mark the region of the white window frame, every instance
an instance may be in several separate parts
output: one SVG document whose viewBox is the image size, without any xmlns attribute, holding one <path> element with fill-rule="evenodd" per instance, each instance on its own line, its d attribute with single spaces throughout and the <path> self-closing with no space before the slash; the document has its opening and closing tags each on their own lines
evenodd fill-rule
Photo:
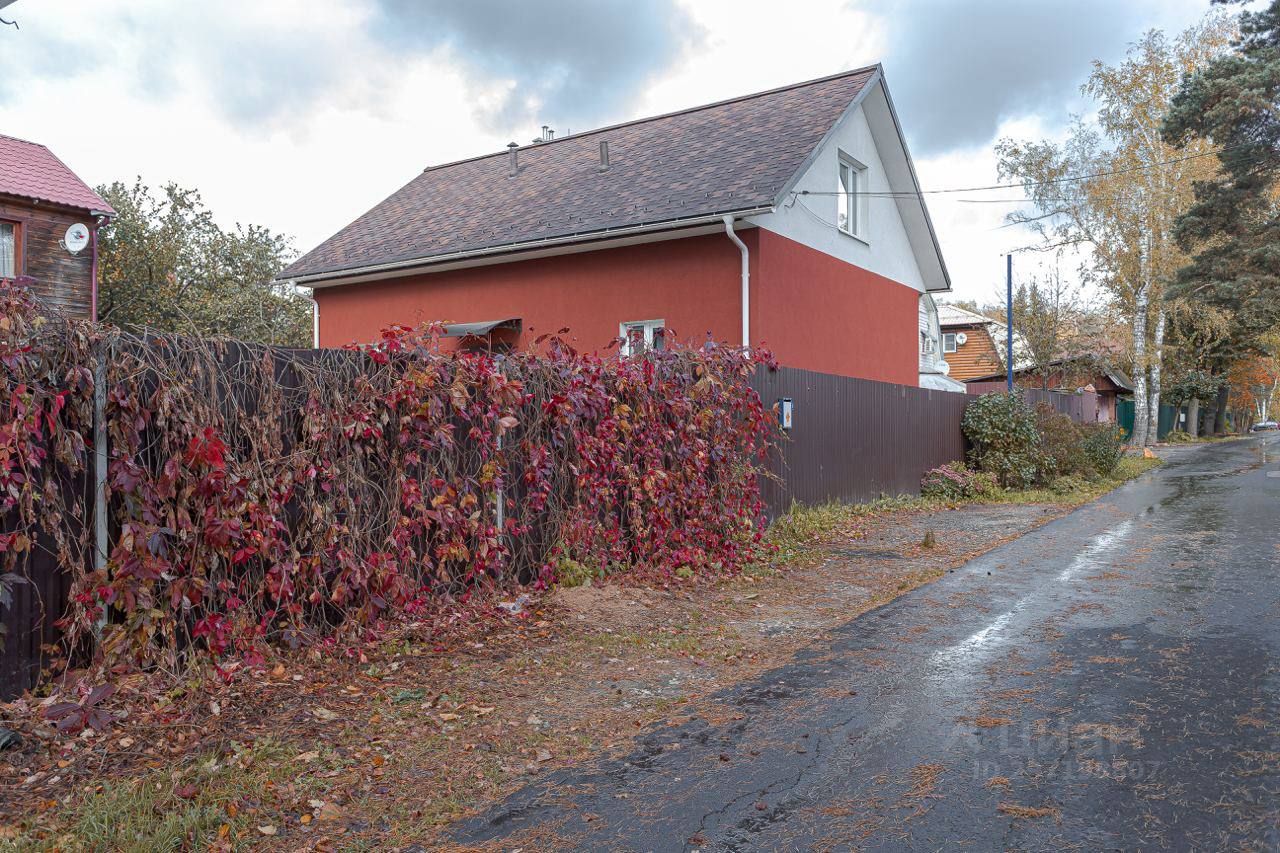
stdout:
<svg viewBox="0 0 1280 853">
<path fill-rule="evenodd" d="M 20 224 L 9 220 L 0 220 L 0 226 L 9 229 L 9 234 L 11 258 L 11 270 L 0 270 L 0 278 L 16 278 L 20 272 L 20 257 L 21 241 Z"/>
<path fill-rule="evenodd" d="M 866 242 L 866 228 L 868 213 L 868 203 L 867 166 L 841 150 L 838 155 L 837 176 L 837 200 L 836 221 L 837 229 L 847 235 Z M 846 173 L 852 189 L 848 195 L 844 190 Z M 846 218 L 846 225 L 840 226 L 840 217 L 843 212 Z"/>
<path fill-rule="evenodd" d="M 958 346 L 957 337 L 957 333 L 944 333 L 942 336 L 942 348 L 944 354 L 957 352 Z M 949 341 L 950 346 L 947 345 Z"/>
<path fill-rule="evenodd" d="M 654 320 L 630 321 L 620 323 L 619 334 L 622 340 L 621 351 L 623 355 L 634 355 L 638 353 L 632 352 L 630 332 L 638 329 L 643 331 L 643 344 L 645 352 L 654 348 L 654 332 L 659 330 L 666 331 L 666 323 L 664 319 L 652 319 Z"/>
</svg>

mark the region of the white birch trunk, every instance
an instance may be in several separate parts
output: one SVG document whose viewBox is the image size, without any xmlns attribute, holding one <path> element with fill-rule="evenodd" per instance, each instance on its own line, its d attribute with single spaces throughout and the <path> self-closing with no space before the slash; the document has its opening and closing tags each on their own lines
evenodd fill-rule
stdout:
<svg viewBox="0 0 1280 853">
<path fill-rule="evenodd" d="M 1137 292 L 1135 302 L 1135 313 L 1132 326 L 1134 359 L 1134 426 L 1130 441 L 1136 446 L 1145 446 L 1149 428 L 1149 420 L 1146 347 L 1147 343 L 1147 313 L 1149 305 L 1149 294 L 1144 284 Z"/>
<path fill-rule="evenodd" d="M 1151 367 L 1150 371 L 1151 383 L 1149 391 L 1150 403 L 1150 411 L 1149 430 L 1146 444 L 1154 444 L 1158 439 L 1158 432 L 1161 392 L 1161 382 L 1162 348 L 1167 319 L 1167 312 L 1161 299 L 1153 340 L 1153 350 Z"/>
</svg>

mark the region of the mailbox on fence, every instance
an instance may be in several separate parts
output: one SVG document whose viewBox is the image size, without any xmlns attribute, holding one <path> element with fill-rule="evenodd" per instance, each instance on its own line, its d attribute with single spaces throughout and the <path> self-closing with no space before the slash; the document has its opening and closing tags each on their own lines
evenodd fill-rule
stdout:
<svg viewBox="0 0 1280 853">
<path fill-rule="evenodd" d="M 779 398 L 777 406 L 778 415 L 780 427 L 784 430 L 790 430 L 793 425 L 793 402 L 792 398 Z"/>
</svg>

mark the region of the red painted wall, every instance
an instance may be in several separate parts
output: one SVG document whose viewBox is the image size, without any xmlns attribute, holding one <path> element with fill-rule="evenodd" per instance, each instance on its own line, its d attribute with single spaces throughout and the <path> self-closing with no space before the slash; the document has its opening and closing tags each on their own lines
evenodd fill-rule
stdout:
<svg viewBox="0 0 1280 853">
<path fill-rule="evenodd" d="M 740 253 L 723 234 L 712 235 L 320 289 L 315 294 L 320 307 L 320 344 L 327 347 L 375 340 L 381 329 L 394 323 L 416 325 L 433 320 L 471 322 L 521 317 L 525 326 L 516 346 L 529 345 L 540 335 L 568 327 L 572 338 L 583 350 L 601 349 L 618 336 L 621 322 L 661 319 L 683 340 L 701 342 L 709 332 L 716 341 L 741 342 Z M 783 363 L 798 368 L 909 385 L 918 384 L 917 291 L 762 229 L 739 231 L 751 254 L 751 338 L 767 343 Z"/>
<path fill-rule="evenodd" d="M 769 346 L 782 362 L 792 367 L 913 386 L 918 385 L 918 291 L 768 231 L 758 228 L 758 264 L 753 273 L 751 322 L 752 338 Z"/>
<path fill-rule="evenodd" d="M 723 235 L 704 236 L 421 275 L 316 290 L 320 310 L 320 345 L 328 347 L 375 340 L 382 328 L 395 323 L 414 325 L 429 321 L 472 322 L 521 317 L 524 330 L 516 345 L 528 345 L 542 334 L 568 327 L 576 345 L 589 351 L 602 348 L 619 335 L 620 322 L 661 319 L 683 340 L 704 340 L 709 331 L 717 341 L 740 342 L 740 252 Z M 753 229 L 742 234 L 754 256 L 756 236 Z"/>
</svg>

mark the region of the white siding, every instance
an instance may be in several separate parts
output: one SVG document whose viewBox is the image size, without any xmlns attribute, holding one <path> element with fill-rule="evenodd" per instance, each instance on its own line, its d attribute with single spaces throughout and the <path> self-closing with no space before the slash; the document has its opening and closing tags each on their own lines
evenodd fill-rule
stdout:
<svg viewBox="0 0 1280 853">
<path fill-rule="evenodd" d="M 835 130 L 794 188 L 797 193 L 809 189 L 813 195 L 795 195 L 784 198 L 777 212 L 750 218 L 753 223 L 790 239 L 923 292 L 925 284 L 897 204 L 892 197 L 868 195 L 864 208 L 866 220 L 861 239 L 842 232 L 836 227 L 838 159 L 841 151 L 866 166 L 867 189 L 871 192 L 887 192 L 896 188 L 891 186 L 863 106 L 859 104 Z"/>
</svg>

